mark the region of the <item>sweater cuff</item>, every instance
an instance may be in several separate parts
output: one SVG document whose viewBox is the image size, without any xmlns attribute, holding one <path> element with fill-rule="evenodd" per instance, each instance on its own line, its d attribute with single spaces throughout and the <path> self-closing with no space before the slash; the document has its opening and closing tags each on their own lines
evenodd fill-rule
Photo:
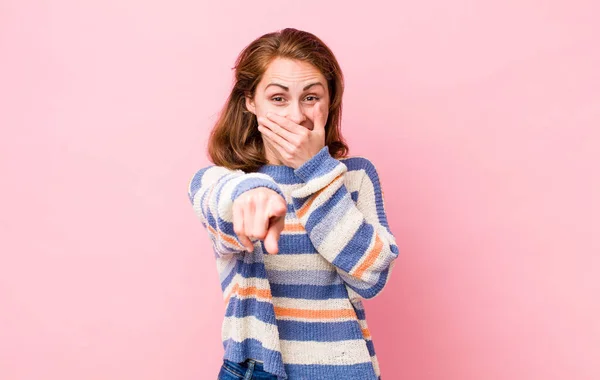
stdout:
<svg viewBox="0 0 600 380">
<path fill-rule="evenodd" d="M 294 171 L 295 175 L 302 179 L 305 182 L 309 182 L 311 179 L 319 177 L 330 172 L 342 162 L 330 156 L 330 154 L 328 146 L 324 146 L 319 152 Z"/>
<path fill-rule="evenodd" d="M 247 178 L 240 182 L 235 188 L 232 192 L 231 198 L 233 202 L 241 195 L 245 192 L 259 187 L 265 187 L 275 191 L 281 195 L 285 200 L 285 195 L 277 184 L 273 181 L 264 177 L 267 177 L 263 174 L 249 173 L 245 175 Z"/>
</svg>

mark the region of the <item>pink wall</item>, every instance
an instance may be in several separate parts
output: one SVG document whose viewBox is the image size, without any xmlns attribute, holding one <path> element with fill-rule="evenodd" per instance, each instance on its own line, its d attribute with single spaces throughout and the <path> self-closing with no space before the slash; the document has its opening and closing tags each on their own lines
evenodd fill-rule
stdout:
<svg viewBox="0 0 600 380">
<path fill-rule="evenodd" d="M 371 2 L 353 5 L 348 2 L 251 2 L 45 1 L 4 0 L 0 5 L 0 170 L 2 181 L 0 207 L 0 378 L 4 380 L 215 379 L 222 352 L 219 329 L 224 308 L 208 238 L 190 207 L 185 190 L 190 174 L 207 163 L 204 151 L 207 135 L 231 83 L 231 68 L 238 52 L 256 36 L 289 25 L 320 35 L 337 54 L 347 78 L 344 129 L 354 155 L 366 155 L 378 166 L 384 186 L 388 216 L 402 253 L 385 293 L 365 304 L 385 380 L 600 379 L 600 172 L 600 28 L 596 22 L 600 7 L 592 0 L 475 2 L 471 1 Z"/>
</svg>

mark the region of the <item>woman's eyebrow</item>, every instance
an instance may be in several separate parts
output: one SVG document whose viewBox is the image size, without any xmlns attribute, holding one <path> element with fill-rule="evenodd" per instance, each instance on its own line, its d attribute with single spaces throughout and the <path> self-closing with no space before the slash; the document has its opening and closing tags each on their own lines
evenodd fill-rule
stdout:
<svg viewBox="0 0 600 380">
<path fill-rule="evenodd" d="M 320 82 L 315 82 L 313 83 L 312 83 L 304 87 L 303 91 L 305 91 L 314 86 L 319 85 L 322 87 L 324 87 L 322 83 Z"/>
<path fill-rule="evenodd" d="M 283 85 L 278 83 L 270 83 L 265 87 L 265 91 L 269 86 L 277 86 L 281 88 L 287 92 L 289 91 L 289 87 Z M 303 91 L 305 91 L 312 87 L 316 85 L 320 85 L 320 86 L 324 87 L 322 83 L 320 82 L 315 82 L 305 86 L 303 89 Z"/>
</svg>

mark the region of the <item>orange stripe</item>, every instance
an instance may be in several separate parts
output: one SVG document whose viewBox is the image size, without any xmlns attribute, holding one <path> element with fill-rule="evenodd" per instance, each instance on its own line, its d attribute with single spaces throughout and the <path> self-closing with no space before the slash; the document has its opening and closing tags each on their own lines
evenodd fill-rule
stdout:
<svg viewBox="0 0 600 380">
<path fill-rule="evenodd" d="M 246 287 L 240 287 L 237 282 L 232 288 L 229 294 L 225 299 L 225 303 L 228 303 L 231 296 L 235 295 L 246 296 L 253 296 L 257 297 L 270 299 L 272 298 L 271 294 L 270 289 L 261 289 L 254 286 Z"/>
<path fill-rule="evenodd" d="M 298 218 L 302 218 L 308 211 L 311 205 L 314 201 L 316 197 L 321 191 L 320 191 L 316 193 L 296 212 L 296 215 Z"/>
<path fill-rule="evenodd" d="M 209 224 L 207 219 L 207 221 L 206 225 L 208 226 L 209 230 L 212 234 L 216 236 L 220 239 L 225 241 L 238 248 L 239 249 L 245 249 L 245 247 L 241 244 L 237 242 L 234 238 L 226 234 L 218 232 Z M 212 193 L 216 186 L 216 184 L 211 187 L 208 197 L 205 197 L 205 203 L 208 203 L 208 201 L 212 195 Z M 207 209 L 208 209 L 210 213 L 210 205 L 207 205 Z M 215 219 L 218 221 L 219 216 L 217 215 Z"/>
<path fill-rule="evenodd" d="M 372 338 L 371 337 L 371 336 L 370 332 L 368 328 L 364 328 L 360 330 L 362 330 L 363 337 L 366 339 Z"/>
<path fill-rule="evenodd" d="M 356 270 L 352 275 L 360 278 L 367 269 L 374 263 L 376 259 L 379 255 L 383 247 L 383 243 L 378 234 L 375 234 L 375 243 L 373 247 L 368 254 L 366 258 Z"/>
<path fill-rule="evenodd" d="M 333 319 L 345 317 L 355 317 L 355 311 L 352 309 L 328 309 L 324 310 L 302 309 L 288 308 L 278 307 L 274 307 L 276 316 L 297 317 L 311 319 Z"/>
<path fill-rule="evenodd" d="M 300 223 L 286 223 L 282 232 L 304 232 L 305 230 L 304 226 Z"/>
<path fill-rule="evenodd" d="M 221 233 L 217 231 L 211 226 L 207 223 L 209 230 L 212 234 L 217 236 L 218 238 L 227 242 L 235 247 L 239 248 L 240 249 L 245 249 L 245 247 L 237 242 L 237 241 L 227 234 Z"/>
<path fill-rule="evenodd" d="M 345 174 L 343 173 L 342 173 L 336 177 L 326 186 L 320 190 L 313 194 L 313 195 L 296 213 L 296 215 L 300 218 L 302 218 L 308 211 L 311 205 L 318 196 L 324 191 L 330 187 L 339 179 Z"/>
</svg>

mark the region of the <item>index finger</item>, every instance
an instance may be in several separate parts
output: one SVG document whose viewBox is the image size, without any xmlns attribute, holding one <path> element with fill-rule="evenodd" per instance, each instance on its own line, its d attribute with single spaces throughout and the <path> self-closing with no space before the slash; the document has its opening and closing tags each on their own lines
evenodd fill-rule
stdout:
<svg viewBox="0 0 600 380">
<path fill-rule="evenodd" d="M 268 112 L 266 115 L 268 119 L 269 119 L 276 123 L 283 128 L 291 132 L 295 132 L 298 128 L 302 128 L 303 127 L 295 123 L 291 120 L 272 112 Z"/>
</svg>

